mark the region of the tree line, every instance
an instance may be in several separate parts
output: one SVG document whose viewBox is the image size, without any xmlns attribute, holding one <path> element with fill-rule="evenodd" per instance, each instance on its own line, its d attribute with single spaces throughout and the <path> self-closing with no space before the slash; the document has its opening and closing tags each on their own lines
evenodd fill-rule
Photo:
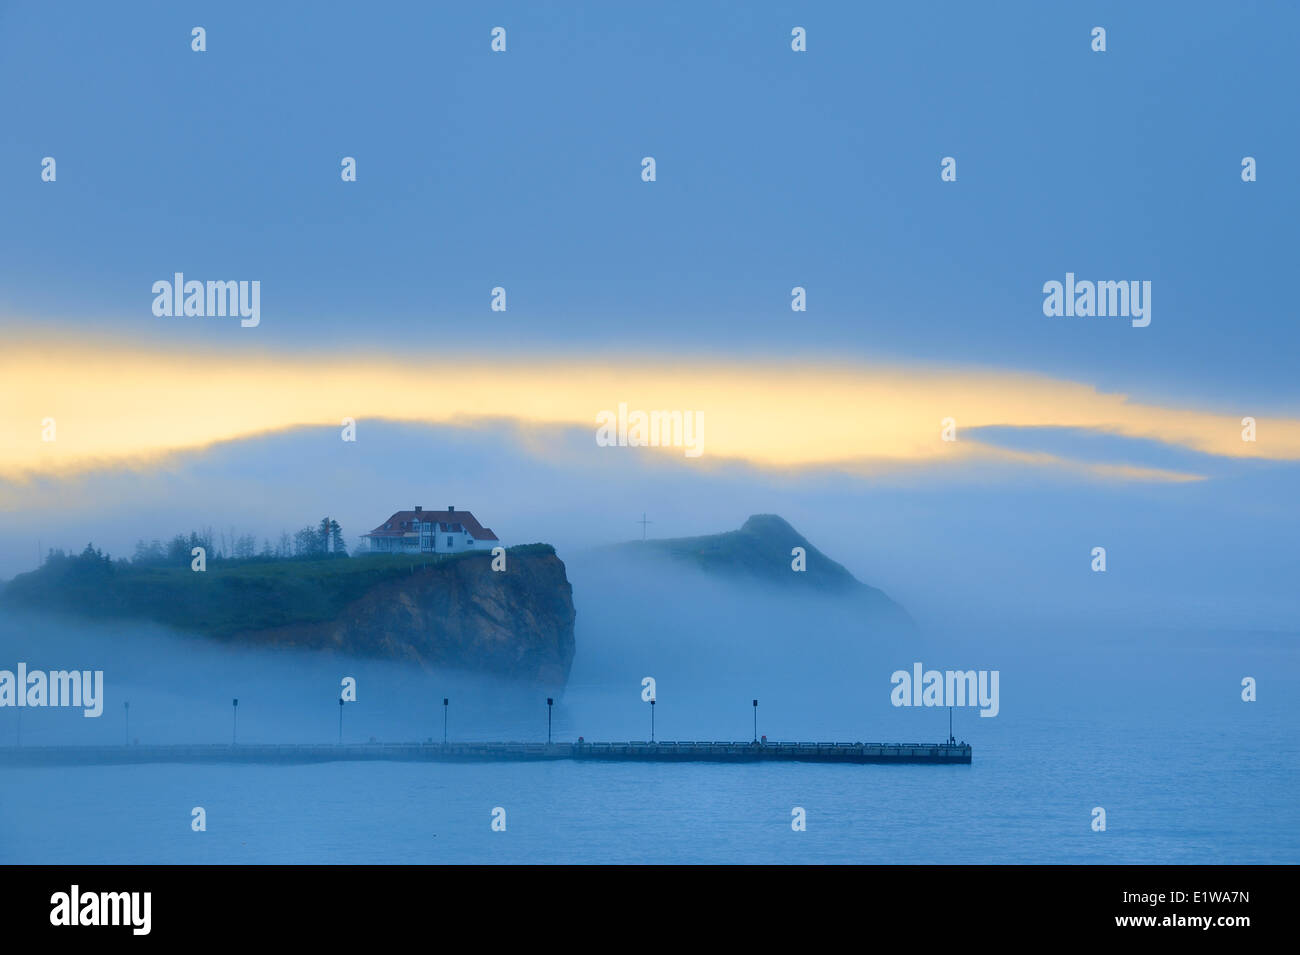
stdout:
<svg viewBox="0 0 1300 955">
<path fill-rule="evenodd" d="M 316 526 L 308 525 L 292 534 L 284 530 L 275 542 L 265 537 L 259 550 L 256 536 L 252 534 L 237 535 L 232 527 L 229 532 L 216 532 L 210 527 L 176 535 L 165 542 L 159 539 L 137 541 L 133 557 L 129 561 L 120 557 L 117 562 L 146 566 L 189 565 L 195 546 L 204 548 L 209 562 L 230 560 L 255 561 L 332 558 L 349 556 L 340 525 L 336 520 L 325 517 Z M 110 555 L 94 547 L 92 542 L 79 554 L 70 554 L 60 549 L 51 549 L 45 557 L 45 563 L 73 561 L 111 565 L 113 561 Z"/>
</svg>

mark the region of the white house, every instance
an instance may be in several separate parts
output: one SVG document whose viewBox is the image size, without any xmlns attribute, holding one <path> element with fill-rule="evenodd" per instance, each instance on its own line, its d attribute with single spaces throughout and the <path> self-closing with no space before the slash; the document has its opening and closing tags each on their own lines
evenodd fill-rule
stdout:
<svg viewBox="0 0 1300 955">
<path fill-rule="evenodd" d="M 489 549 L 500 545 L 500 541 L 490 529 L 482 527 L 470 511 L 456 511 L 452 505 L 444 511 L 427 511 L 417 505 L 414 510 L 396 512 L 386 522 L 362 537 L 368 540 L 370 553 L 452 553 L 476 549 Z"/>
</svg>

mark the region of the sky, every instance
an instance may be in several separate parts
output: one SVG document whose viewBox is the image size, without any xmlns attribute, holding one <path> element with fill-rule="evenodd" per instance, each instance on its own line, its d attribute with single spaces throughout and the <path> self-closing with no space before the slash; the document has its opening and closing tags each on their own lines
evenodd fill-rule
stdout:
<svg viewBox="0 0 1300 955">
<path fill-rule="evenodd" d="M 651 9 L 609 4 L 382 5 L 358 17 L 352 4 L 71 4 L 54 16 L 43 4 L 0 4 L 1 154 L 0 308 L 7 319 L 53 333 L 88 326 L 122 340 L 290 353 L 318 348 L 435 351 L 749 355 L 853 355 L 1031 370 L 1142 396 L 1189 402 L 1269 401 L 1295 412 L 1292 264 L 1298 188 L 1286 168 L 1298 137 L 1276 108 L 1297 79 L 1290 42 L 1300 16 L 1290 4 L 889 5 L 656 3 Z M 150 310 L 152 283 L 180 271 L 194 278 L 260 279 L 264 322 L 254 331 L 211 320 L 158 320 Z M 1115 320 L 1046 319 L 1040 287 L 1070 271 L 1091 278 L 1152 281 L 1153 323 L 1140 331 Z M 790 312 L 790 288 L 807 288 L 808 311 Z M 507 52 L 491 53 L 491 28 L 507 28 Z M 507 312 L 490 311 L 490 289 L 507 288 Z M 957 182 L 939 181 L 942 157 L 957 159 Z M 357 159 L 357 182 L 340 181 L 341 157 Z M 1259 181 L 1242 183 L 1239 163 L 1255 156 Z M 40 159 L 56 158 L 58 181 L 41 182 Z M 190 50 L 192 26 L 207 29 L 207 52 Z M 792 26 L 807 29 L 807 52 L 790 50 Z M 1107 52 L 1090 50 L 1093 26 L 1107 28 Z M 656 157 L 657 181 L 641 182 L 641 158 Z"/>
<path fill-rule="evenodd" d="M 728 530 L 753 511 L 778 511 L 862 575 L 921 596 L 935 575 L 961 576 L 999 527 L 1031 550 L 1073 554 L 1101 533 L 1130 531 L 1168 607 L 1194 593 L 1249 598 L 1271 626 L 1294 621 L 1287 586 L 1300 435 L 1294 271 L 1297 132 L 1279 108 L 1296 90 L 1296 7 L 1282 4 L 897 5 L 744 3 L 397 5 L 204 3 L 59 6 L 7 1 L 0 9 L 0 577 L 28 568 L 40 543 L 79 548 L 94 533 L 117 551 L 200 524 L 289 531 L 317 519 L 346 485 L 349 534 L 447 490 L 512 542 L 543 534 L 577 546 L 634 536 L 633 518 L 653 506 L 660 534 Z M 620 403 L 702 414 L 705 454 L 592 446 L 595 415 Z M 260 320 L 155 315 L 153 285 L 179 271 L 189 279 L 260 281 Z M 1151 322 L 1044 315 L 1044 282 L 1082 279 L 1151 282 Z M 1238 562 L 1233 584 L 1184 566 L 1197 542 Z M 968 595 L 1000 585 L 1013 600 L 1016 559 L 991 557 Z M 1059 597 L 1073 585 L 1036 566 L 1025 571 Z M 358 443 L 338 441 L 344 418 L 358 420 Z M 1256 158 L 1258 181 L 1242 182 L 1244 156 Z M 357 181 L 340 179 L 342 157 L 356 159 Z M 793 287 L 806 289 L 807 311 L 791 311 Z M 957 181 L 940 179 L 943 157 L 956 159 Z M 191 50 L 192 27 L 206 29 L 206 51 Z M 1068 545 L 1050 516 L 1078 525 Z M 495 26 L 506 28 L 506 52 L 490 49 Z M 806 29 L 807 51 L 790 49 L 795 26 Z M 56 181 L 41 181 L 43 158 L 56 159 Z M 506 289 L 507 310 L 491 310 L 493 288 Z M 1257 420 L 1257 440 L 1241 440 L 1245 416 Z M 1106 28 L 1106 52 L 1091 49 L 1095 26 Z M 656 181 L 642 181 L 645 156 L 656 158 Z"/>
</svg>

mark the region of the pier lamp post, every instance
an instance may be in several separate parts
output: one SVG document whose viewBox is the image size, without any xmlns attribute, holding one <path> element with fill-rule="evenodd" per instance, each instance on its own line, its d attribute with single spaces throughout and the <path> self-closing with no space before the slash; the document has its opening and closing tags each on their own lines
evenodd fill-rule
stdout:
<svg viewBox="0 0 1300 955">
<path fill-rule="evenodd" d="M 754 719 L 754 726 L 753 739 L 756 744 L 758 739 L 756 720 L 758 700 L 754 698 L 752 702 Z"/>
<path fill-rule="evenodd" d="M 129 701 L 124 701 L 125 738 L 124 743 L 128 746 L 130 741 L 129 726 Z"/>
<path fill-rule="evenodd" d="M 651 707 L 651 734 L 650 741 L 653 743 L 655 739 L 654 714 L 655 712 L 654 708 L 656 704 L 656 700 L 652 698 L 649 702 Z"/>
<path fill-rule="evenodd" d="M 232 701 L 232 746 L 236 745 L 237 741 L 237 713 L 238 699 L 234 698 Z"/>
<path fill-rule="evenodd" d="M 443 744 L 446 745 L 447 741 L 447 718 L 449 699 L 444 697 L 443 701 L 444 711 L 444 735 Z"/>
<path fill-rule="evenodd" d="M 343 716 L 343 709 L 346 701 L 341 696 L 339 699 L 339 743 L 341 746 L 342 740 Z"/>
<path fill-rule="evenodd" d="M 550 745 L 552 740 L 552 714 L 553 698 L 547 698 L 548 714 L 548 735 L 547 744 Z"/>
</svg>

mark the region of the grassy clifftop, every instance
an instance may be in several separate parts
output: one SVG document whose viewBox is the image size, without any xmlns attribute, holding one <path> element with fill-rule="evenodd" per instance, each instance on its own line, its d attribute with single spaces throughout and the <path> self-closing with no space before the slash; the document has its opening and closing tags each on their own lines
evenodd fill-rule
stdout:
<svg viewBox="0 0 1300 955">
<path fill-rule="evenodd" d="M 327 622 L 379 585 L 415 575 L 419 571 L 466 561 L 491 561 L 486 551 L 470 551 L 452 555 L 368 555 L 344 559 L 213 562 L 205 572 L 194 572 L 188 567 L 138 566 L 122 562 L 72 558 L 48 562 L 39 569 L 13 578 L 0 593 L 0 603 L 15 607 L 72 614 L 93 619 L 141 619 L 212 637 L 223 637 L 295 625 Z M 507 549 L 508 558 L 555 555 L 549 544 L 529 544 Z"/>
<path fill-rule="evenodd" d="M 814 589 L 830 593 L 850 593 L 874 590 L 856 579 L 845 567 L 825 555 L 782 518 L 775 514 L 752 515 L 738 530 L 697 537 L 635 541 L 616 546 L 625 552 L 659 555 L 692 565 L 713 575 L 748 578 L 782 586 Z M 806 554 L 806 571 L 799 573 L 792 572 L 792 549 L 801 546 Z"/>
<path fill-rule="evenodd" d="M 914 625 L 906 611 L 879 589 L 858 580 L 849 570 L 820 551 L 782 517 L 770 513 L 750 516 L 739 529 L 705 536 L 627 542 L 608 549 L 631 558 L 645 558 L 663 560 L 698 570 L 710 576 L 742 584 L 757 585 L 772 592 L 851 600 L 874 619 L 896 623 L 909 631 Z M 795 572 L 793 565 L 795 547 L 803 548 L 805 565 L 803 571 Z"/>
</svg>

